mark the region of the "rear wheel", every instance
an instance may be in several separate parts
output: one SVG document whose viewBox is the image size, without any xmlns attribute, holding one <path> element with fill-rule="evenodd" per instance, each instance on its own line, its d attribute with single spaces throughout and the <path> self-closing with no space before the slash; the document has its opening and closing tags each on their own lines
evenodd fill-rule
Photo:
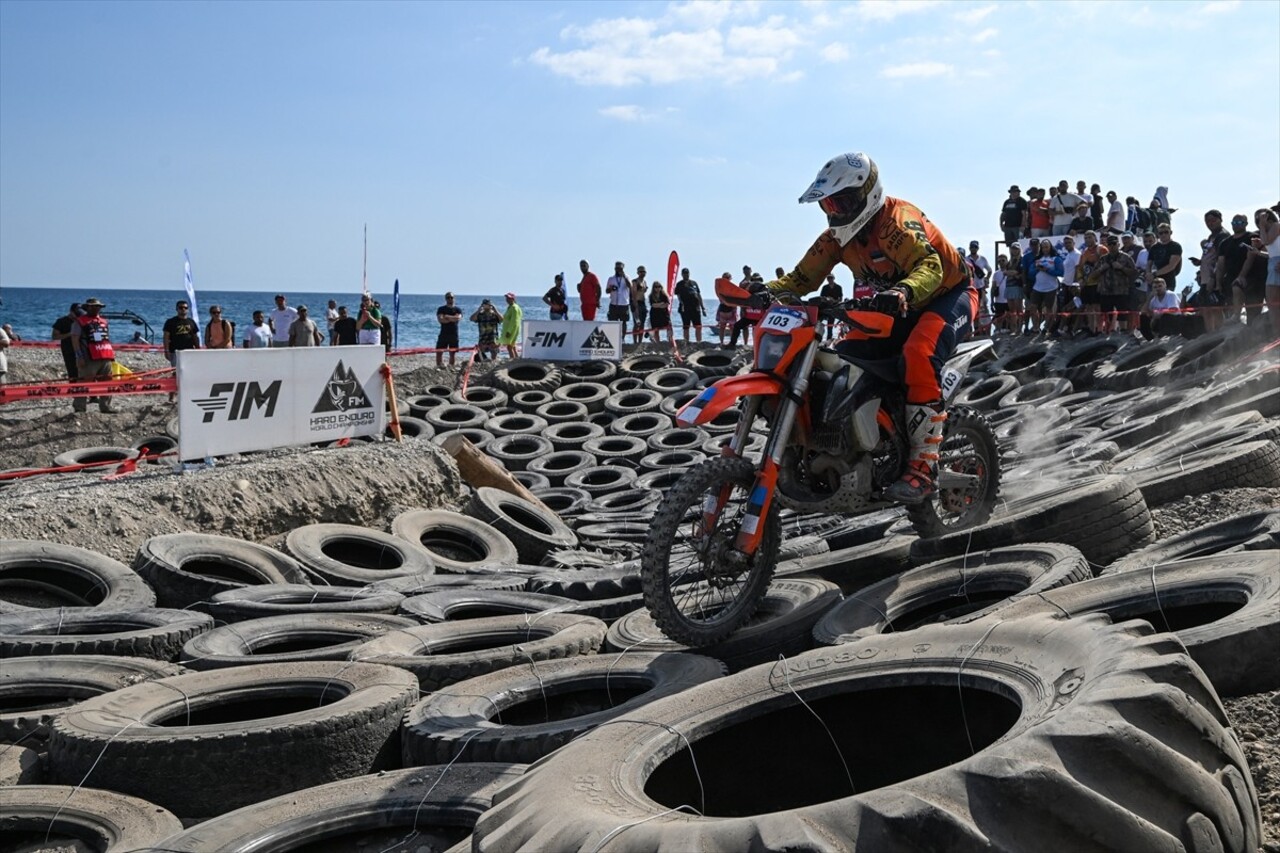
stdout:
<svg viewBox="0 0 1280 853">
<path fill-rule="evenodd" d="M 781 535 L 776 502 L 764 520 L 763 534 L 755 554 L 743 556 L 732 547 L 746 517 L 747 503 L 758 473 L 750 460 L 728 457 L 711 460 L 688 470 L 666 494 L 654 518 L 641 558 L 641 578 L 645 603 L 661 631 L 674 641 L 696 647 L 718 643 L 746 622 L 753 615 L 762 600 L 776 564 Z M 703 511 L 706 505 L 721 504 L 710 525 Z"/>
<path fill-rule="evenodd" d="M 941 447 L 936 491 L 922 503 L 907 508 L 908 515 L 917 533 L 924 538 L 935 537 L 983 524 L 989 519 L 997 500 L 1000 480 L 1000 467 L 998 450 L 993 430 L 982 415 L 970 409 L 957 407 L 949 411 Z"/>
</svg>

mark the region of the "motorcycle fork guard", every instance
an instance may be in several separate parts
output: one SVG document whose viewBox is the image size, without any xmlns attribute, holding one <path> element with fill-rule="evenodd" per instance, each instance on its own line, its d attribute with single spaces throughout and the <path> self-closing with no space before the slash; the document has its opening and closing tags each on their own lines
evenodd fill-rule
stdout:
<svg viewBox="0 0 1280 853">
<path fill-rule="evenodd" d="M 741 526 L 734 543 L 734 549 L 750 557 L 756 553 L 764 532 L 764 522 L 771 508 L 776 489 L 778 474 L 778 465 L 770 458 L 766 457 L 750 493 Z"/>
</svg>

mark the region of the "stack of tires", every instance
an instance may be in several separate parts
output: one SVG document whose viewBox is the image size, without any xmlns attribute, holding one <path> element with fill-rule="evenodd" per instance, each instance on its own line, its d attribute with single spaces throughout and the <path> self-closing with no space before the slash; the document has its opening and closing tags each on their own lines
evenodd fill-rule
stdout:
<svg viewBox="0 0 1280 853">
<path fill-rule="evenodd" d="M 1159 538 L 1151 507 L 1209 489 L 1280 485 L 1275 413 L 1227 408 L 1266 396 L 1273 365 L 1172 375 L 1165 389 L 1101 387 L 1102 366 L 1141 343 L 1097 347 L 1017 346 L 962 393 L 996 422 L 1008 471 L 1004 502 L 986 525 L 933 539 L 917 539 L 900 509 L 847 518 L 781 512 L 779 563 L 758 613 L 718 645 L 693 650 L 665 639 L 642 604 L 638 555 L 663 492 L 690 466 L 716 455 L 733 422 L 691 430 L 672 421 L 680 400 L 737 365 L 714 351 L 681 367 L 655 356 L 558 367 L 511 361 L 485 385 L 448 399 L 430 388 L 413 403 L 437 437 L 465 429 L 539 501 L 480 486 L 459 507 L 403 510 L 379 529 L 336 523 L 296 527 L 277 548 L 208 533 L 174 533 L 143 541 L 130 567 L 72 545 L 0 540 L 0 828 L 18 849 L 97 843 L 101 850 L 877 850 L 1257 850 L 1264 844 L 1257 787 L 1219 697 L 1280 690 L 1280 510 L 1263 509 Z M 1164 344 L 1171 374 L 1219 351 L 1207 341 L 1194 351 Z M 1094 381 L 1069 376 L 1092 364 Z"/>
</svg>

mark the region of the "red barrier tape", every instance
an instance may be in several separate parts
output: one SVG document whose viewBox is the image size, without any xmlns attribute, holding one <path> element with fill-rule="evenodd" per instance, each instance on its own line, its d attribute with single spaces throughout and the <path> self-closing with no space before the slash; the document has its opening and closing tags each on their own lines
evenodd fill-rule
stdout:
<svg viewBox="0 0 1280 853">
<path fill-rule="evenodd" d="M 157 344 L 113 343 L 113 349 L 117 351 L 142 352 L 163 352 L 163 347 Z M 21 341 L 12 341 L 11 346 L 17 348 L 52 349 L 61 347 L 61 342 L 55 341 L 33 341 L 23 340 Z"/>
<path fill-rule="evenodd" d="M 138 463 L 152 461 L 167 457 L 176 460 L 176 451 L 172 451 L 167 454 L 156 454 L 144 455 L 128 460 L 112 460 L 72 465 L 43 468 L 32 468 L 0 473 L 0 481 L 13 480 L 48 474 L 72 473 L 111 466 L 115 466 L 117 470 L 103 479 L 114 479 L 134 471 Z"/>
<path fill-rule="evenodd" d="M 172 369 L 135 374 L 126 378 L 86 382 L 64 381 L 53 383 L 35 383 L 0 385 L 0 405 L 34 399 L 69 397 L 91 397 L 142 394 L 175 393 L 177 389 L 176 379 L 162 374 L 172 374 Z"/>
</svg>

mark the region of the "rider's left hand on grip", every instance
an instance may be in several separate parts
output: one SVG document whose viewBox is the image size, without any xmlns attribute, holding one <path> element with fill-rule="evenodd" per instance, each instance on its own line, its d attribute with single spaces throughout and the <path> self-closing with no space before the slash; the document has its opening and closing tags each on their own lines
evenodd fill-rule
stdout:
<svg viewBox="0 0 1280 853">
<path fill-rule="evenodd" d="M 873 309 L 879 312 L 891 315 L 906 316 L 908 305 L 906 295 L 902 290 L 892 288 L 877 293 L 873 299 Z"/>
</svg>

